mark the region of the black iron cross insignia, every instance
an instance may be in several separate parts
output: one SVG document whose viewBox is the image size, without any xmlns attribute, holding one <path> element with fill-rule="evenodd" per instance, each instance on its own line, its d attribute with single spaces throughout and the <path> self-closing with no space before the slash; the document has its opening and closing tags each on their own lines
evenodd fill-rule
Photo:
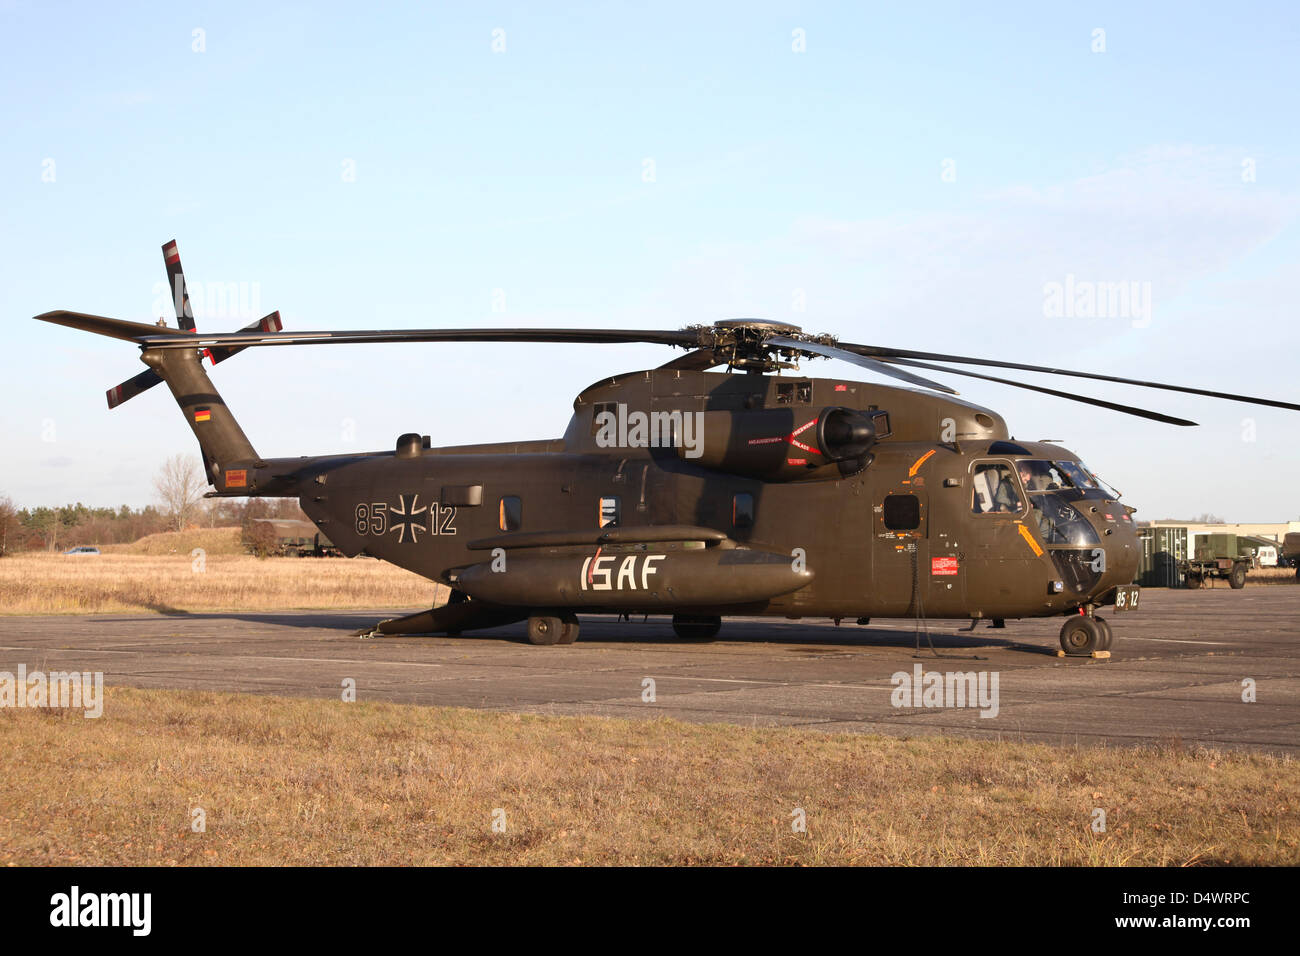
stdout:
<svg viewBox="0 0 1300 956">
<path fill-rule="evenodd" d="M 404 543 L 408 533 L 414 543 L 418 543 L 418 531 L 428 532 L 428 526 L 416 517 L 427 512 L 429 508 L 422 506 L 417 508 L 418 500 L 418 494 L 412 496 L 409 505 L 406 501 L 406 495 L 399 495 L 399 506 L 391 509 L 389 513 L 390 531 L 397 531 L 399 543 Z"/>
</svg>

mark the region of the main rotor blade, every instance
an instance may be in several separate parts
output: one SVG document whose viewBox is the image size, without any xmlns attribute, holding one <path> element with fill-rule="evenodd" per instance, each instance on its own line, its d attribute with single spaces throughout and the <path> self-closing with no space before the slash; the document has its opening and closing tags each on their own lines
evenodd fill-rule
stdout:
<svg viewBox="0 0 1300 956">
<path fill-rule="evenodd" d="M 697 371 L 705 371 L 723 363 L 712 349 L 703 348 L 690 351 L 658 367 L 662 369 Z"/>
<path fill-rule="evenodd" d="M 1095 373 L 1089 373 L 1065 369 L 921 351 L 902 350 L 840 342 L 838 347 L 864 355 L 887 359 L 894 358 L 919 359 L 1011 369 L 1084 378 L 1192 394 L 1246 403 L 1296 410 L 1300 410 L 1300 404 L 1209 390 L 1153 382 Z M 943 371 L 951 371 L 943 366 L 930 366 Z"/>
<path fill-rule="evenodd" d="M 909 383 L 951 394 L 958 394 L 954 389 L 936 382 L 903 371 L 872 358 L 839 348 L 818 343 L 803 341 L 782 336 L 775 336 L 764 339 L 764 345 L 785 348 L 829 358 L 839 359 L 896 379 L 900 379 Z"/>
<path fill-rule="evenodd" d="M 1104 408 L 1168 424 L 1183 426 L 1196 426 L 1195 422 L 1144 409 L 1057 390 L 964 370 L 952 369 L 912 360 L 892 358 L 889 361 L 910 366 L 942 371 L 998 383 L 1051 395 L 1069 400 Z"/>
<path fill-rule="evenodd" d="M 213 348 L 221 346 L 249 347 L 327 344 L 409 343 L 420 342 L 532 342 L 592 344 L 645 343 L 694 347 L 700 344 L 698 333 L 691 331 L 527 328 L 499 329 L 419 329 L 283 332 L 267 335 L 256 333 L 172 334 L 140 336 L 137 341 L 144 348 Z M 39 317 L 51 321 L 48 314 Z"/>
</svg>

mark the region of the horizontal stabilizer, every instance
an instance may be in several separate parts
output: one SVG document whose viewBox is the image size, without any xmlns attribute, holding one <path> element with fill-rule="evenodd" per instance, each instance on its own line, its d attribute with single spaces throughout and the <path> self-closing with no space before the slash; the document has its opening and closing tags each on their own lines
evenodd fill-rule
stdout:
<svg viewBox="0 0 1300 956">
<path fill-rule="evenodd" d="M 57 310 L 34 316 L 36 320 L 44 321 L 98 334 L 143 344 L 143 340 L 147 338 L 157 339 L 169 335 L 185 335 L 185 333 L 167 326 L 136 322 L 63 310 Z"/>
</svg>

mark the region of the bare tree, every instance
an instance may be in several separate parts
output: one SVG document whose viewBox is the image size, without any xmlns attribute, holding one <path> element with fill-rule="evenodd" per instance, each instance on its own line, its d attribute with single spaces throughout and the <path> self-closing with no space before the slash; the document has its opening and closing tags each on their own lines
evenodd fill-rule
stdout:
<svg viewBox="0 0 1300 956">
<path fill-rule="evenodd" d="M 178 454 L 165 461 L 154 481 L 155 491 L 161 503 L 175 525 L 175 530 L 181 531 L 197 513 L 205 488 L 203 473 L 195 457 Z"/>
</svg>

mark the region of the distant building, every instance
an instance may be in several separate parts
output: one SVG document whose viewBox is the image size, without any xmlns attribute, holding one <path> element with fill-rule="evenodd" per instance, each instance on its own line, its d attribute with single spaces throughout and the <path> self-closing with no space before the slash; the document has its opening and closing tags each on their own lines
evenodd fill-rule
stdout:
<svg viewBox="0 0 1300 956">
<path fill-rule="evenodd" d="M 1159 520 L 1139 524 L 1139 530 L 1146 528 L 1176 527 L 1187 529 L 1191 553 L 1195 553 L 1195 539 L 1210 534 L 1235 534 L 1241 537 L 1266 538 L 1277 544 L 1281 544 L 1288 533 L 1300 532 L 1300 521 L 1265 523 L 1200 523 L 1171 520 Z"/>
<path fill-rule="evenodd" d="M 1260 566 L 1276 565 L 1282 550 L 1281 546 L 1288 534 L 1300 535 L 1300 521 L 1265 523 L 1211 523 L 1170 520 L 1158 520 L 1138 523 L 1138 534 L 1143 547 L 1136 582 L 1148 587 L 1181 587 L 1183 583 L 1178 563 L 1197 557 L 1197 549 L 1211 535 L 1236 534 L 1239 547 L 1253 553 Z"/>
</svg>

